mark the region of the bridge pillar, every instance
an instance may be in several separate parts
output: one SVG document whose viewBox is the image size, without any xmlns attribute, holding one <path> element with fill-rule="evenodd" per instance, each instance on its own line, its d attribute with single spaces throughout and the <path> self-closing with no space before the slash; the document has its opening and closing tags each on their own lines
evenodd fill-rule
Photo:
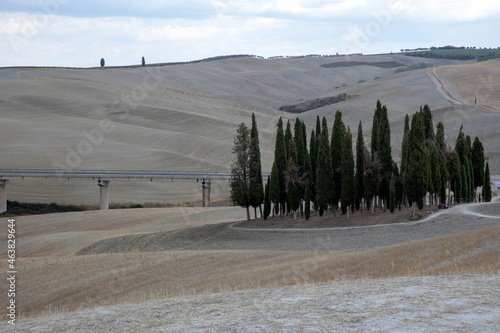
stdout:
<svg viewBox="0 0 500 333">
<path fill-rule="evenodd" d="M 208 200 L 208 207 L 211 207 L 211 201 L 210 194 L 211 188 L 211 184 L 210 179 L 207 183 L 207 187 L 208 195 L 207 194 Z"/>
<path fill-rule="evenodd" d="M 0 213 L 3 213 L 7 211 L 7 188 L 6 190 L 7 183 L 10 181 L 7 179 L 0 179 Z"/>
<path fill-rule="evenodd" d="M 101 210 L 105 210 L 109 209 L 109 196 L 108 189 L 110 181 L 108 180 L 98 180 L 98 185 L 100 189 L 100 208 Z"/>
<path fill-rule="evenodd" d="M 205 190 L 207 186 L 205 182 L 205 180 L 203 180 L 202 183 L 202 206 L 205 207 L 206 207 L 206 197 L 205 199 L 206 195 Z"/>
</svg>

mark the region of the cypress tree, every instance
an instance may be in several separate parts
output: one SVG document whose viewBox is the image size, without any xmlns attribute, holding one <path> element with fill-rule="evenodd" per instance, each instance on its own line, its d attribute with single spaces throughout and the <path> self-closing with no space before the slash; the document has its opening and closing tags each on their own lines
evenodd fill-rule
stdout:
<svg viewBox="0 0 500 333">
<path fill-rule="evenodd" d="M 449 178 L 452 183 L 451 186 L 453 190 L 455 196 L 455 200 L 461 196 L 460 193 L 456 192 L 460 190 L 457 185 L 457 180 L 460 178 L 459 175 L 461 171 L 461 166 L 459 157 L 457 152 L 456 151 L 452 151 L 449 155 L 449 157 L 447 163 L 447 167 L 449 174 Z M 449 200 L 449 203 L 451 203 L 451 200 Z M 459 194 L 458 196 L 456 195 Z"/>
<path fill-rule="evenodd" d="M 344 145 L 345 131 L 345 126 L 342 120 L 342 113 L 338 110 L 335 115 L 335 119 L 334 124 L 332 130 L 332 134 L 330 147 L 331 151 L 331 159 L 332 167 L 334 174 L 334 178 L 335 188 L 333 197 L 331 202 L 334 212 L 334 216 L 336 213 L 341 195 L 342 187 L 342 152 Z"/>
<path fill-rule="evenodd" d="M 484 168 L 483 170 L 484 162 L 484 149 L 482 144 L 478 137 L 475 137 L 472 149 L 472 167 L 474 174 L 474 192 L 476 193 L 478 187 L 483 186 L 484 180 Z"/>
<path fill-rule="evenodd" d="M 446 202 L 446 184 L 449 179 L 450 178 L 444 153 L 439 147 L 437 147 L 438 153 L 438 162 L 440 173 L 441 182 L 440 189 L 440 203 L 443 203 L 442 204 Z"/>
<path fill-rule="evenodd" d="M 407 155 L 407 150 L 409 131 L 409 118 L 408 114 L 405 115 L 404 128 L 403 137 L 401 151 L 401 163 L 400 170 L 402 179 L 404 176 L 405 166 Z M 402 197 L 404 204 L 406 208 L 406 201 L 407 203 L 406 195 L 403 188 Z"/>
<path fill-rule="evenodd" d="M 261 205 L 264 199 L 264 194 L 262 174 L 260 150 L 258 132 L 256 120 L 254 115 L 252 112 L 252 125 L 250 135 L 249 160 L 250 194 L 251 192 L 250 199 L 251 205 L 254 209 L 255 218 L 257 218 L 257 213 L 256 209 L 259 207 L 261 218 L 262 216 L 262 210 Z"/>
<path fill-rule="evenodd" d="M 455 188 L 456 190 L 454 191 L 455 195 L 455 201 L 456 203 L 460 203 L 462 201 L 463 185 L 462 178 L 463 180 L 462 174 L 461 172 L 457 175 L 456 180 Z"/>
<path fill-rule="evenodd" d="M 294 126 L 294 140 L 297 151 L 297 166 L 300 172 L 302 173 L 304 169 L 305 165 L 305 151 L 306 147 L 304 145 L 302 130 L 302 123 L 299 118 L 296 118 Z"/>
<path fill-rule="evenodd" d="M 377 100 L 376 108 L 374 112 L 372 127 L 371 138 L 371 156 L 373 157 L 375 152 L 378 152 L 379 135 L 379 131 L 380 115 L 382 111 L 382 106 L 380 102 L 380 100 Z"/>
<path fill-rule="evenodd" d="M 396 179 L 394 172 L 391 173 L 390 183 L 389 190 L 390 188 L 389 203 L 389 208 L 391 213 L 393 213 L 395 211 L 396 203 L 396 195 L 397 197 L 396 188 L 396 182 L 395 177 Z"/>
<path fill-rule="evenodd" d="M 288 161 L 289 154 L 288 149 L 290 145 L 290 141 L 294 140 L 293 139 L 293 135 L 292 135 L 290 122 L 288 119 L 286 127 L 284 141 L 285 139 L 285 143 L 286 155 Z"/>
<path fill-rule="evenodd" d="M 328 140 L 328 130 L 326 118 L 323 117 L 321 134 L 319 139 L 318 148 L 317 166 L 316 185 L 316 200 L 317 206 L 321 217 L 324 211 L 326 211 L 326 217 L 328 220 L 328 204 L 333 201 L 333 193 L 335 186 L 331 161 L 331 157 Z"/>
<path fill-rule="evenodd" d="M 435 140 L 434 128 L 433 127 L 432 114 L 429 106 L 426 103 L 423 108 L 422 112 L 425 129 L 426 140 Z"/>
<path fill-rule="evenodd" d="M 461 197 L 461 201 L 465 202 L 464 203 L 468 202 L 468 195 L 469 191 L 468 182 L 468 175 L 467 177 L 468 171 L 466 165 L 468 164 L 467 161 L 468 160 L 465 160 L 463 166 L 462 164 L 461 181 L 462 186 Z"/>
<path fill-rule="evenodd" d="M 430 195 L 436 195 L 441 192 L 442 181 L 441 176 L 441 168 L 438 150 L 433 140 L 429 140 L 428 148 L 429 150 L 430 158 L 431 178 L 432 182 L 429 191 Z M 436 206 L 438 203 L 436 199 Z"/>
<path fill-rule="evenodd" d="M 246 208 L 247 216 L 247 220 L 250 220 L 249 206 L 251 205 L 251 198 L 249 184 L 249 154 L 250 138 L 247 126 L 242 122 L 237 129 L 237 133 L 234 139 L 234 146 L 232 150 L 233 154 L 235 155 L 231 169 L 232 176 L 230 182 L 230 193 L 233 203 Z"/>
<path fill-rule="evenodd" d="M 287 170 L 287 155 L 285 143 L 285 138 L 283 130 L 283 122 L 280 116 L 277 126 L 277 130 L 274 156 L 277 169 L 276 179 L 278 180 L 279 186 L 280 198 L 279 198 L 281 217 L 283 217 L 285 205 L 285 203 L 287 200 L 286 186 L 285 173 Z M 274 180 L 271 178 L 271 182 Z"/>
<path fill-rule="evenodd" d="M 144 67 L 146 65 L 144 55 L 142 58 L 142 66 Z"/>
<path fill-rule="evenodd" d="M 465 157 L 469 160 L 473 159 L 472 158 L 472 141 L 470 135 L 466 135 L 465 140 L 465 152 L 464 150 Z"/>
<path fill-rule="evenodd" d="M 317 142 L 319 138 L 321 133 L 321 123 L 319 115 L 317 115 L 316 122 L 316 140 Z"/>
<path fill-rule="evenodd" d="M 444 126 L 442 122 L 439 122 L 437 125 L 436 139 L 436 143 L 438 150 L 442 151 L 444 155 L 446 152 L 446 145 L 444 133 Z"/>
<path fill-rule="evenodd" d="M 268 177 L 265 187 L 264 196 L 264 213 L 263 217 L 265 221 L 269 217 L 271 210 L 271 205 L 269 189 L 270 183 L 270 178 Z"/>
<path fill-rule="evenodd" d="M 280 183 L 279 182 L 280 176 L 276 162 L 274 162 L 272 168 L 272 169 L 269 188 L 269 200 L 273 202 L 274 204 L 274 215 L 280 214 L 278 210 L 281 199 Z"/>
<path fill-rule="evenodd" d="M 356 202 L 356 210 L 360 210 L 360 206 L 363 196 L 364 192 L 363 183 L 364 182 L 363 177 L 365 158 L 364 154 L 365 148 L 363 136 L 362 125 L 360 120 L 358 127 L 358 133 L 356 145 L 356 191 L 357 195 Z"/>
<path fill-rule="evenodd" d="M 388 117 L 388 111 L 386 106 L 384 105 L 381 109 L 380 113 L 378 133 L 378 138 L 379 140 L 377 148 L 378 148 L 378 156 L 380 160 L 381 166 L 381 172 L 382 180 L 379 192 L 380 197 L 384 199 L 384 211 L 386 210 L 389 197 L 389 191 L 390 179 L 392 171 L 392 159 L 390 131 L 390 127 Z"/>
<path fill-rule="evenodd" d="M 492 196 L 491 186 L 490 181 L 490 173 L 489 164 L 487 161 L 484 173 L 483 188 L 483 193 L 482 197 L 484 202 L 491 202 Z"/>
<path fill-rule="evenodd" d="M 299 207 L 300 201 L 300 192 L 298 186 L 298 178 L 299 180 L 298 171 L 298 167 L 296 163 L 298 157 L 297 150 L 295 145 L 295 141 L 291 140 L 289 143 L 289 147 L 288 151 L 289 153 L 287 175 L 286 177 L 287 181 L 287 197 L 289 205 L 290 210 L 294 212 L 294 217 L 296 220 L 296 212 Z"/>
<path fill-rule="evenodd" d="M 105 62 L 104 58 L 101 58 L 100 62 L 100 66 L 103 67 L 105 66 Z"/>
<path fill-rule="evenodd" d="M 371 157 L 369 151 L 365 149 L 365 168 L 363 176 L 364 182 L 364 195 L 367 201 L 367 202 L 371 203 L 371 214 L 374 215 L 374 207 L 375 202 L 374 198 L 378 193 L 380 186 L 381 179 L 380 170 L 380 163 L 376 153 L 374 157 Z"/>
<path fill-rule="evenodd" d="M 316 202 L 315 195 L 316 192 L 315 187 L 316 182 L 317 162 L 317 140 L 316 135 L 314 130 L 312 130 L 310 138 L 310 152 L 309 150 L 311 168 L 310 171 L 310 176 L 307 178 L 311 180 L 310 184 L 311 183 L 312 184 L 311 189 L 311 201 Z"/>
<path fill-rule="evenodd" d="M 458 136 L 456 140 L 455 147 L 455 151 L 458 155 L 460 160 L 460 163 L 463 164 L 465 160 L 466 156 L 465 137 L 463 131 L 462 133 L 463 128 L 463 124 L 460 128 Z"/>
<path fill-rule="evenodd" d="M 305 200 L 305 219 L 308 220 L 310 219 L 310 212 L 311 194 L 311 182 L 309 177 L 306 181 Z"/>
<path fill-rule="evenodd" d="M 344 144 L 342 158 L 342 182 L 341 203 L 343 208 L 344 206 L 347 213 L 347 218 L 349 218 L 349 208 L 354 201 L 355 197 L 354 169 L 354 161 L 352 147 L 352 135 L 349 128 L 344 139 Z M 342 210 L 344 213 L 344 208 Z"/>
<path fill-rule="evenodd" d="M 418 113 L 413 116 L 411 128 L 409 136 L 408 148 L 404 176 L 404 189 L 410 202 L 413 202 L 412 207 L 412 217 L 415 218 L 415 203 L 422 199 L 425 196 L 429 179 L 429 153 L 425 141 L 425 128 L 421 118 Z"/>
<path fill-rule="evenodd" d="M 468 164 L 469 178 L 469 186 L 470 200 L 472 201 L 476 201 L 475 197 L 474 178 L 474 174 L 472 162 L 471 160 L 468 160 L 469 166 Z"/>
</svg>

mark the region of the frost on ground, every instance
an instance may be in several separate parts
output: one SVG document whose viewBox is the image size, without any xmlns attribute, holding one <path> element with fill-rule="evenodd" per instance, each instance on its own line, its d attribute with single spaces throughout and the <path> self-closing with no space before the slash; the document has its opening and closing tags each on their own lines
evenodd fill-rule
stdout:
<svg viewBox="0 0 500 333">
<path fill-rule="evenodd" d="M 233 292 L 150 301 L 141 303 L 112 306 L 59 314 L 53 316 L 20 320 L 15 327 L 16 332 L 227 332 L 277 332 L 374 331 L 422 332 L 427 331 L 497 332 L 500 325 L 500 275 L 467 275 L 463 276 L 452 276 L 346 281 L 247 291 Z"/>
</svg>

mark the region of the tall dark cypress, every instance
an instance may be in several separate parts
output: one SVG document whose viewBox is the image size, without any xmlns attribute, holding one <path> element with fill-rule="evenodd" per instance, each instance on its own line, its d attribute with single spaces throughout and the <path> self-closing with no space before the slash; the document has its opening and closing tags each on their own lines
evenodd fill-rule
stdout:
<svg viewBox="0 0 500 333">
<path fill-rule="evenodd" d="M 282 215 L 284 212 L 284 205 L 287 200 L 286 186 L 285 173 L 287 169 L 287 155 L 285 145 L 285 138 L 283 130 L 283 122 L 280 116 L 277 126 L 277 130 L 275 146 L 275 153 L 274 153 L 277 175 L 279 187 L 280 197 L 279 201 L 281 205 L 280 210 Z M 271 178 L 271 183 L 273 180 Z"/>
<path fill-rule="evenodd" d="M 472 166 L 474 174 L 474 192 L 476 192 L 478 187 L 483 186 L 484 178 L 484 149 L 482 144 L 478 137 L 475 137 L 472 149 Z"/>
<path fill-rule="evenodd" d="M 326 118 L 323 117 L 321 134 L 319 138 L 317 164 L 316 187 L 316 203 L 319 210 L 320 216 L 322 216 L 323 212 L 326 212 L 326 218 L 328 218 L 328 204 L 333 201 L 333 193 L 335 186 L 331 161 L 331 155 L 329 145 L 328 130 Z"/>
<path fill-rule="evenodd" d="M 465 136 L 463 132 L 462 133 L 463 128 L 463 124 L 460 128 L 458 136 L 456 140 L 455 149 L 455 150 L 459 157 L 461 165 L 462 164 L 463 164 L 465 160 L 466 156 L 466 149 Z"/>
<path fill-rule="evenodd" d="M 271 204 L 269 188 L 270 186 L 270 179 L 268 176 L 267 181 L 265 186 L 264 197 L 264 208 L 263 217 L 266 221 L 269 216 L 271 211 Z"/>
<path fill-rule="evenodd" d="M 404 189 L 409 201 L 412 202 L 412 216 L 415 217 L 415 204 L 425 196 L 429 179 L 430 168 L 429 167 L 429 154 L 425 140 L 425 129 L 420 115 L 417 112 L 413 117 L 409 138 L 407 156 L 404 175 Z"/>
<path fill-rule="evenodd" d="M 308 220 L 309 220 L 310 216 L 310 212 L 311 194 L 311 182 L 309 177 L 306 181 L 305 200 L 305 213 L 304 211 L 305 219 Z"/>
<path fill-rule="evenodd" d="M 372 159 L 375 155 L 373 153 L 378 152 L 379 134 L 380 115 L 382 111 L 382 106 L 380 100 L 377 100 L 376 108 L 374 112 L 372 127 L 371 138 L 371 153 Z"/>
<path fill-rule="evenodd" d="M 407 113 L 405 116 L 404 127 L 402 145 L 401 150 L 401 154 L 400 173 L 402 178 L 404 178 L 405 166 L 406 161 L 407 157 L 407 151 L 409 132 L 409 117 Z M 403 188 L 402 199 L 403 203 L 406 208 L 407 202 L 406 194 Z"/>
<path fill-rule="evenodd" d="M 342 113 L 338 110 L 335 115 L 335 119 L 333 127 L 330 147 L 331 151 L 331 159 L 332 167 L 334 174 L 334 178 L 335 188 L 334 195 L 331 202 L 334 210 L 334 214 L 336 214 L 337 209 L 339 201 L 341 196 L 342 186 L 342 153 L 344 145 L 344 140 L 346 131 L 345 126 L 342 120 Z"/>
<path fill-rule="evenodd" d="M 310 176 L 307 178 L 311 180 L 311 201 L 316 202 L 315 197 L 316 190 L 315 189 L 316 182 L 317 162 L 317 144 L 318 138 L 317 140 L 315 132 L 316 131 L 312 130 L 309 143 L 310 145 L 309 153 L 310 159 L 310 164 L 311 166 L 310 171 Z"/>
<path fill-rule="evenodd" d="M 321 132 L 321 123 L 319 115 L 317 115 L 316 122 L 316 138 L 318 142 Z"/>
<path fill-rule="evenodd" d="M 490 163 L 486 162 L 486 168 L 485 166 L 483 185 L 482 197 L 484 202 L 491 202 L 492 196 L 492 194 L 490 182 L 490 173 L 489 164 Z"/>
<path fill-rule="evenodd" d="M 288 119 L 287 122 L 285 133 L 284 136 L 286 155 L 288 161 L 289 154 L 288 149 L 290 145 L 290 141 L 294 140 L 293 139 L 290 122 Z"/>
<path fill-rule="evenodd" d="M 432 115 L 430 107 L 426 104 L 423 108 L 422 115 L 423 113 L 423 119 L 425 128 L 426 140 L 434 140 L 435 138 L 434 130 L 433 126 Z"/>
<path fill-rule="evenodd" d="M 255 213 L 255 218 L 257 218 L 256 210 L 259 206 L 261 218 L 262 216 L 262 210 L 261 205 L 264 199 L 264 194 L 262 174 L 261 163 L 260 148 L 259 143 L 258 130 L 255 116 L 252 112 L 252 124 L 250 136 L 249 159 L 249 174 L 250 182 L 249 186 L 250 192 L 250 201 Z"/>
<path fill-rule="evenodd" d="M 363 178 L 365 159 L 364 150 L 365 152 L 365 146 L 363 137 L 362 124 L 360 120 L 358 127 L 358 132 L 356 146 L 356 192 L 357 196 L 355 206 L 356 206 L 356 210 L 360 210 L 360 206 L 363 196 L 364 192 L 363 183 L 364 182 Z"/>
<path fill-rule="evenodd" d="M 380 197 L 384 199 L 384 212 L 387 207 L 389 196 L 389 191 L 390 179 L 392 171 L 392 153 L 391 149 L 390 126 L 388 118 L 388 111 L 385 105 L 381 108 L 379 121 L 378 144 L 378 156 L 380 160 L 381 166 L 381 170 L 382 180 L 379 192 Z"/>
<path fill-rule="evenodd" d="M 342 158 L 342 184 L 341 197 L 342 213 L 347 212 L 347 216 L 349 219 L 349 211 L 350 207 L 354 201 L 355 197 L 354 169 L 354 161 L 352 147 L 352 135 L 349 128 L 344 139 L 344 144 Z"/>
</svg>

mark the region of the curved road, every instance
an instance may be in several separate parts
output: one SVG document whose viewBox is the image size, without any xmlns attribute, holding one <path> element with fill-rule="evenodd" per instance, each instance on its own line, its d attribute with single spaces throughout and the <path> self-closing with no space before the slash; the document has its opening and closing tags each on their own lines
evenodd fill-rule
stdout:
<svg viewBox="0 0 500 333">
<path fill-rule="evenodd" d="M 365 250 L 418 240 L 491 227 L 500 225 L 500 202 L 489 204 L 471 204 L 457 206 L 445 211 L 441 211 L 424 220 L 417 222 L 354 228 L 316 229 L 305 229 L 298 231 L 284 230 L 240 229 L 232 223 L 210 224 L 198 227 L 167 232 L 137 235 L 122 236 L 103 240 L 93 244 L 81 250 L 78 254 L 84 254 L 137 251 L 141 252 L 175 250 L 272 250 L 295 251 L 354 251 Z"/>
</svg>

